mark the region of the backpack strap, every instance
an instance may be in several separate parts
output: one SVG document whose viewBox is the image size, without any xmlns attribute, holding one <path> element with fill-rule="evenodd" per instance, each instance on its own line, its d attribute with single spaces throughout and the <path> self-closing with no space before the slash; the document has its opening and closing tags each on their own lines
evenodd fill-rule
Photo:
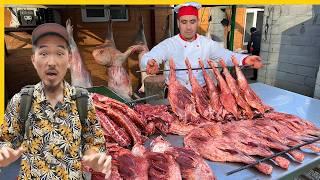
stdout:
<svg viewBox="0 0 320 180">
<path fill-rule="evenodd" d="M 86 88 L 76 87 L 76 94 L 71 98 L 74 100 L 76 100 L 76 104 L 80 120 L 82 125 L 85 125 L 85 119 L 87 118 L 88 112 L 88 105 L 89 93 Z"/>
<path fill-rule="evenodd" d="M 30 125 L 30 121 L 28 117 L 28 115 L 30 111 L 32 103 L 33 92 L 34 90 L 34 85 L 28 85 L 24 87 L 23 87 L 20 92 L 21 96 L 20 103 L 20 109 L 19 116 L 23 123 L 24 124 L 23 133 L 24 134 L 26 133 L 27 138 L 29 139 L 30 135 L 28 129 L 29 131 Z"/>
</svg>

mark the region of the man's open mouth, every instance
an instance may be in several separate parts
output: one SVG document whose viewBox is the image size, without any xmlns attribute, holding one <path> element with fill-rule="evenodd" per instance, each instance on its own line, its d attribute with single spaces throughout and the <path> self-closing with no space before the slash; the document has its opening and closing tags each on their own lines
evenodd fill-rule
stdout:
<svg viewBox="0 0 320 180">
<path fill-rule="evenodd" d="M 52 76 L 56 76 L 58 73 L 55 71 L 49 71 L 45 73 L 47 74 L 45 75 Z"/>
</svg>

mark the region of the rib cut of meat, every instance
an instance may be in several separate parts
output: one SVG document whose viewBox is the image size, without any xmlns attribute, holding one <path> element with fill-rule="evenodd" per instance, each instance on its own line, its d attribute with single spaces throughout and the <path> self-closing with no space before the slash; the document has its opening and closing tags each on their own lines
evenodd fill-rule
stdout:
<svg viewBox="0 0 320 180">
<path fill-rule="evenodd" d="M 283 113 L 279 112 L 271 112 L 269 113 L 265 113 L 265 117 L 267 117 L 278 122 L 286 125 L 287 127 L 296 132 L 302 132 L 305 134 L 316 135 L 320 135 L 320 129 L 316 127 L 315 126 L 315 125 L 309 122 L 294 115 L 290 114 Z"/>
<path fill-rule="evenodd" d="M 252 107 L 256 109 L 262 114 L 266 111 L 269 110 L 271 110 L 271 108 L 263 104 L 263 103 L 261 100 L 251 88 L 248 84 L 248 83 L 244 75 L 239 67 L 239 66 L 238 62 L 234 56 L 232 58 L 233 65 L 234 64 L 237 77 L 237 79 L 238 85 L 248 104 Z"/>
<path fill-rule="evenodd" d="M 146 126 L 146 123 L 142 117 L 135 111 L 125 104 L 111 98 L 101 95 L 95 93 L 93 96 L 93 99 L 103 103 L 106 104 L 110 105 L 113 108 L 120 110 L 121 112 L 129 117 L 135 125 L 142 129 Z"/>
<path fill-rule="evenodd" d="M 218 124 L 211 124 L 203 125 L 205 130 L 209 133 L 209 135 L 215 139 L 215 141 L 221 141 L 226 143 L 233 144 L 237 151 L 238 150 L 247 155 L 257 155 L 263 157 L 268 157 L 274 154 L 273 153 L 267 146 L 266 146 L 260 143 L 260 141 L 256 140 L 253 138 L 244 133 L 242 129 L 238 131 L 231 129 L 236 127 L 232 125 L 234 124 L 240 124 L 241 120 L 239 123 L 231 122 L 224 124 L 223 126 Z M 287 169 L 290 163 L 288 160 L 282 157 L 278 156 L 278 157 L 273 158 L 277 165 L 285 169 Z M 254 131 L 254 129 L 250 129 L 250 132 Z M 246 122 L 250 120 L 245 120 L 247 121 L 242 121 L 242 122 Z M 228 126 L 232 126 L 229 129 Z"/>
<path fill-rule="evenodd" d="M 223 68 L 223 73 L 225 77 L 226 82 L 231 92 L 235 98 L 236 102 L 240 108 L 243 108 L 240 110 L 245 112 L 243 113 L 246 117 L 240 119 L 252 119 L 253 117 L 253 113 L 250 106 L 248 104 L 244 99 L 241 94 L 238 86 L 236 81 L 229 72 L 223 59 L 219 60 L 220 64 Z"/>
<path fill-rule="evenodd" d="M 142 143 L 143 141 L 143 139 L 140 131 L 130 120 L 126 115 L 124 115 L 118 110 L 110 108 L 106 108 L 108 109 L 104 109 L 106 113 L 110 118 L 123 127 L 124 127 L 131 137 L 132 137 L 134 144 L 138 143 Z"/>
<path fill-rule="evenodd" d="M 213 110 L 211 107 L 212 106 L 208 106 L 209 102 L 209 99 L 207 95 L 197 80 L 194 76 L 191 69 L 192 69 L 191 65 L 188 59 L 187 60 L 186 58 L 185 63 L 188 69 L 189 79 L 190 82 L 192 87 L 192 94 L 194 98 L 197 111 L 202 117 L 208 120 L 210 120 L 214 119 L 214 115 Z"/>
<path fill-rule="evenodd" d="M 184 121 L 193 123 L 197 123 L 201 120 L 200 116 L 197 112 L 195 106 L 192 94 L 191 93 L 185 86 L 181 85 L 179 81 L 176 79 L 175 66 L 174 62 L 171 58 L 169 61 L 170 65 L 170 69 L 169 82 L 168 87 L 169 85 L 168 91 L 169 89 L 168 95 L 168 99 L 171 106 L 172 110 L 180 119 Z"/>
<path fill-rule="evenodd" d="M 114 122 L 125 129 L 128 134 L 132 137 L 133 143 L 134 144 L 138 143 L 142 143 L 144 140 L 144 138 L 142 136 L 140 131 L 127 115 L 123 114 L 120 110 L 111 107 L 110 103 L 108 103 L 104 104 L 100 102 L 97 96 L 93 96 L 93 100 L 95 107 L 99 109 L 103 112 Z M 107 99 L 111 99 L 109 98 L 104 98 Z"/>
<path fill-rule="evenodd" d="M 258 141 L 246 136 L 247 135 L 240 133 L 230 132 L 226 131 L 228 132 L 224 132 L 224 136 L 222 139 L 229 143 L 234 144 L 235 147 L 240 151 L 247 155 L 257 155 L 263 157 L 268 157 L 273 155 L 273 153 L 268 147 L 263 145 Z M 272 159 L 277 163 L 275 164 L 279 166 L 282 168 L 286 169 L 289 167 L 290 161 L 280 156 L 276 157 Z"/>
<path fill-rule="evenodd" d="M 213 132 L 217 128 L 217 133 L 221 133 L 220 127 L 216 128 L 215 125 L 207 125 L 195 129 L 188 134 L 184 139 L 184 143 L 186 147 L 188 147 L 197 152 L 203 157 L 210 160 L 214 161 L 223 162 L 239 162 L 247 164 L 255 163 L 255 159 L 239 151 L 235 148 L 233 144 L 228 143 L 223 140 L 214 138 L 209 134 Z M 264 163 L 261 163 L 255 166 L 258 170 L 265 174 L 272 174 L 272 166 Z M 206 130 L 207 127 L 210 130 Z"/>
<path fill-rule="evenodd" d="M 151 142 L 151 148 L 153 152 L 156 152 L 168 154 L 174 157 L 174 158 L 179 165 L 180 166 L 181 174 L 183 179 L 191 180 L 195 179 L 200 180 L 211 180 L 215 179 L 215 177 L 212 172 L 209 166 L 208 165 L 201 156 L 197 154 L 192 150 L 187 148 L 179 147 L 172 147 L 170 143 L 166 141 L 160 136 L 159 136 Z"/>
<path fill-rule="evenodd" d="M 255 127 L 267 135 L 276 139 L 282 143 L 289 146 L 295 146 L 303 143 L 303 140 L 310 140 L 314 139 L 314 137 L 310 137 L 303 132 L 301 131 L 296 132 L 291 130 L 288 125 L 289 124 L 284 124 L 278 123 L 282 121 L 277 121 L 265 118 L 264 119 L 259 121 L 255 121 Z M 320 152 L 320 148 L 314 144 L 310 144 L 305 146 L 301 147 L 301 149 L 306 148 L 311 150 L 314 152 Z"/>
<path fill-rule="evenodd" d="M 103 128 L 105 133 L 111 137 L 115 142 L 119 143 L 119 145 L 125 147 L 130 145 L 131 144 L 131 140 L 128 134 L 116 124 L 107 116 L 101 111 L 97 109 L 96 112 L 98 118 L 99 116 L 100 123 Z"/>
<path fill-rule="evenodd" d="M 217 64 L 211 61 L 208 61 L 208 62 L 212 69 L 215 75 L 218 82 L 218 86 L 220 90 L 220 96 L 219 94 L 220 101 L 222 104 L 225 110 L 233 115 L 233 117 L 229 114 L 223 115 L 223 116 L 226 121 L 226 117 L 228 121 L 232 120 L 237 119 L 238 115 L 237 107 L 236 102 L 231 92 L 224 79 L 221 75 L 219 71 L 217 69 Z"/>
<path fill-rule="evenodd" d="M 289 147 L 278 140 L 278 138 L 271 137 L 269 134 L 265 134 L 255 127 L 253 127 L 254 121 L 241 121 L 237 122 L 227 123 L 229 124 L 221 127 L 223 127 L 223 131 L 227 131 L 241 133 L 253 140 L 260 143 L 261 145 L 269 147 L 269 148 L 281 151 L 287 150 Z M 289 151 L 289 153 L 296 161 L 301 162 L 302 162 L 304 158 L 304 154 L 303 154 L 296 150 L 291 150 L 293 151 Z M 263 119 L 259 119 L 262 120 L 263 122 Z"/>
<path fill-rule="evenodd" d="M 210 103 L 209 103 L 215 113 L 215 120 L 217 121 L 221 121 L 223 120 L 222 115 L 224 110 L 222 105 L 220 101 L 219 94 L 218 90 L 215 85 L 214 82 L 208 74 L 206 70 L 204 69 L 204 65 L 202 61 L 200 60 L 199 59 L 199 64 L 202 69 L 203 74 L 206 84 L 207 91 L 210 99 Z"/>
</svg>

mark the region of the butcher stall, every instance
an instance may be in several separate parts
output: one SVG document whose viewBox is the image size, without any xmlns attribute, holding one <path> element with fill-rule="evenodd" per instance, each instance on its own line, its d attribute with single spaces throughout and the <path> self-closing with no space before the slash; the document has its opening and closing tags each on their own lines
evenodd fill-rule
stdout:
<svg viewBox="0 0 320 180">
<path fill-rule="evenodd" d="M 306 119 L 320 128 L 320 113 L 319 109 L 320 105 L 320 100 L 315 99 L 281 89 L 260 83 L 254 83 L 249 85 L 265 103 L 273 107 L 275 111 L 289 113 L 300 117 L 301 118 Z M 297 162 L 292 160 L 287 170 L 274 166 L 272 173 L 269 175 L 265 175 L 252 168 L 246 169 L 242 171 L 229 175 L 227 173 L 243 166 L 241 163 L 230 163 L 214 162 L 206 160 L 207 163 L 217 179 L 287 179 L 291 179 L 319 165 L 320 161 L 319 153 L 314 153 L 307 150 L 303 150 L 305 156 L 303 162 Z M 17 175 L 19 167 L 19 161 L 10 166 L 5 168 L 2 168 L 0 174 L 1 179 L 9 179 L 14 177 Z M 174 146 L 183 147 L 183 136 L 169 134 L 165 135 L 161 134 L 163 138 Z M 95 92 L 113 97 L 121 101 L 125 101 L 121 99 L 111 91 L 104 87 L 94 87 L 89 89 L 90 91 Z M 156 133 L 150 137 L 145 143 L 145 147 L 149 147 L 151 140 L 160 135 Z M 168 100 L 164 99 L 155 101 L 152 103 L 159 104 L 169 104 Z M 269 160 L 268 164 L 272 164 Z"/>
<path fill-rule="evenodd" d="M 212 80 L 200 62 L 206 84 L 206 88 L 201 87 L 190 72 L 192 71 L 191 66 L 187 66 L 192 88 L 191 92 L 178 82 L 175 75 L 174 63 L 170 60 L 170 73 L 168 83 L 168 98 L 152 101 L 148 98 L 148 103 L 139 103 L 135 104 L 123 103 L 99 94 L 92 94 L 93 101 L 98 111 L 98 116 L 102 126 L 105 130 L 106 144 L 110 154 L 114 159 L 111 179 L 135 177 L 139 179 L 157 178 L 174 179 L 186 178 L 213 179 L 291 179 L 300 175 L 320 164 L 319 151 L 320 113 L 319 109 L 320 101 L 312 98 L 260 83 L 249 84 L 237 63 L 236 59 L 233 59 L 235 75 L 231 75 L 224 63 L 220 61 L 221 67 L 209 62 L 215 76 L 217 83 Z M 97 172 L 92 172 L 92 180 L 104 176 Z M 221 73 L 218 68 L 222 68 Z"/>
</svg>

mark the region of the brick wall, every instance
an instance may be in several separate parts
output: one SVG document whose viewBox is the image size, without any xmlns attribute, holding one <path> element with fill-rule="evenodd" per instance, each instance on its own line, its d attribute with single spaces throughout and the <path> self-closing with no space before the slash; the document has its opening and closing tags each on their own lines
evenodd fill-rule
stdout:
<svg viewBox="0 0 320 180">
<path fill-rule="evenodd" d="M 320 62 L 320 18 L 316 18 L 320 15 L 320 6 L 312 5 L 283 5 L 279 6 L 266 6 L 264 17 L 263 32 L 268 31 L 262 35 L 261 51 L 261 55 L 264 61 L 269 63 L 271 63 L 259 71 L 258 80 L 271 85 L 309 96 L 313 96 L 315 87 L 316 78 Z M 269 28 L 266 30 L 267 24 Z"/>
</svg>

